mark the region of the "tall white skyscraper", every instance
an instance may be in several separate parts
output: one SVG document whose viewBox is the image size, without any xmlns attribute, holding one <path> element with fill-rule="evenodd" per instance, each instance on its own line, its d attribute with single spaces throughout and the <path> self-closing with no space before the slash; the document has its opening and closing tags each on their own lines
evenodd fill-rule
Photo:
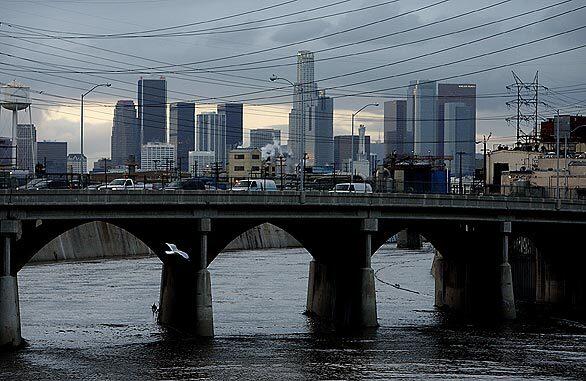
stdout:
<svg viewBox="0 0 586 381">
<path fill-rule="evenodd" d="M 36 129 L 34 124 L 17 124 L 17 168 L 23 170 L 27 170 L 34 174 L 35 167 L 37 160 L 36 156 L 37 150 Z"/>
<path fill-rule="evenodd" d="M 304 153 L 302 149 L 302 136 L 305 135 L 305 152 L 307 156 L 306 166 L 333 164 L 333 100 L 323 93 L 319 94 L 314 72 L 314 53 L 309 51 L 299 51 L 297 55 L 297 79 L 293 97 L 293 106 L 289 118 L 289 133 L 288 148 L 292 158 L 288 164 L 295 165 L 300 164 Z"/>
<path fill-rule="evenodd" d="M 141 169 L 144 171 L 152 171 L 165 170 L 174 171 L 176 160 L 176 152 L 175 148 L 172 144 L 159 142 L 150 142 L 142 146 L 141 153 Z"/>
<path fill-rule="evenodd" d="M 227 161 L 227 127 L 226 123 L 227 119 L 225 114 L 213 112 L 205 112 L 197 115 L 196 132 L 196 143 L 197 151 L 213 151 L 216 155 L 216 159 L 215 161 L 225 168 Z"/>
<path fill-rule="evenodd" d="M 409 146 L 412 141 L 414 154 L 421 156 L 437 156 L 442 153 L 443 143 L 438 129 L 437 116 L 437 97 L 436 82 L 427 80 L 411 81 L 408 88 L 407 107 L 407 123 L 405 143 Z"/>
</svg>

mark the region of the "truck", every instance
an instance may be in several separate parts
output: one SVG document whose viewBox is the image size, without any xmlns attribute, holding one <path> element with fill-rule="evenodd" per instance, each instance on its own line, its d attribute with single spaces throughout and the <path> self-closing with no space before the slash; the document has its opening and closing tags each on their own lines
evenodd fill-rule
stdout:
<svg viewBox="0 0 586 381">
<path fill-rule="evenodd" d="M 125 178 L 118 178 L 120 179 L 115 179 L 105 185 L 102 185 L 97 188 L 99 190 L 114 190 L 112 191 L 121 190 L 143 190 L 147 189 L 151 190 L 153 189 L 152 184 L 135 183 L 133 179 Z"/>
</svg>

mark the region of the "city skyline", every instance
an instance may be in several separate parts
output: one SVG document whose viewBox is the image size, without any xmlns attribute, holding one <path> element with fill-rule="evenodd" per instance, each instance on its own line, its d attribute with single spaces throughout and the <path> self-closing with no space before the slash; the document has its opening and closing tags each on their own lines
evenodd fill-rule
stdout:
<svg viewBox="0 0 586 381">
<path fill-rule="evenodd" d="M 303 40 L 305 32 L 293 26 L 262 29 L 254 34 L 232 35 L 230 39 L 204 35 L 197 37 L 193 44 L 208 49 L 197 49 L 197 55 L 185 51 L 185 38 L 164 39 L 155 53 L 147 40 L 126 40 L 124 50 L 108 41 L 102 42 L 107 49 L 146 58 L 139 62 L 116 53 L 101 52 L 104 58 L 92 67 L 126 66 L 109 60 L 126 61 L 129 65 L 164 66 L 151 60 L 180 64 L 196 60 L 203 61 L 217 57 L 254 50 L 249 44 L 257 44 L 260 48 Z M 3 81 L 15 78 L 44 93 L 36 97 L 48 100 L 41 106 L 33 109 L 33 119 L 38 128 L 39 140 L 66 140 L 73 153 L 79 150 L 79 112 L 76 106 L 45 94 L 55 94 L 77 99 L 87 84 L 102 82 L 93 75 L 80 75 L 68 84 L 74 89 L 42 81 L 55 82 L 43 74 L 11 72 Z M 324 78 L 362 69 L 381 61 L 388 62 L 389 53 L 396 62 L 436 48 L 452 46 L 483 34 L 477 29 L 471 34 L 455 34 L 450 41 L 439 39 L 413 46 L 374 53 L 366 60 L 335 60 L 319 66 L 317 81 L 329 87 L 406 72 L 407 66 L 420 70 L 439 62 L 471 56 L 473 52 L 461 50 L 395 66 L 347 79 L 342 77 L 324 82 Z M 138 26 L 130 27 L 124 10 L 130 10 L 130 4 L 117 4 L 115 15 L 109 14 L 110 21 L 100 24 L 99 17 L 112 9 L 109 4 L 92 5 L 92 15 L 76 14 L 76 4 L 63 5 L 61 11 L 41 4 L 42 15 L 23 17 L 12 4 L 8 4 L 3 10 L 9 22 L 54 30 L 65 29 L 64 25 L 73 20 L 67 17 L 75 14 L 81 33 L 104 32 L 123 32 L 129 29 L 144 29 Z M 97 106 L 101 103 L 114 104 L 117 99 L 134 99 L 138 75 L 105 75 L 114 87 L 110 89 L 97 89 L 86 102 L 86 134 L 88 163 L 109 154 L 109 127 L 113 114 L 112 108 Z M 528 78 L 538 69 L 542 72 L 542 82 L 553 89 L 581 82 L 576 60 L 580 54 L 569 52 L 561 60 L 555 57 L 462 78 L 456 81 L 478 83 L 479 94 L 506 94 L 505 86 L 512 82 L 511 68 Z M 205 102 L 224 103 L 212 99 L 252 90 L 236 88 L 238 79 L 214 75 L 194 80 L 214 83 L 186 81 L 181 75 L 165 74 L 174 93 L 169 93 L 169 102 L 210 98 Z M 493 133 L 493 139 L 502 139 L 502 143 L 511 142 L 511 129 L 502 121 L 509 112 L 505 104 L 507 97 L 479 97 L 478 112 L 478 133 Z M 380 19 L 381 14 L 395 15 L 417 7 L 406 2 L 355 13 L 350 17 L 340 16 L 313 22 L 312 35 L 319 35 Z M 438 5 L 428 10 L 397 18 L 389 31 L 382 23 L 357 30 L 353 36 L 357 39 L 375 36 L 444 19 L 453 14 L 446 6 Z M 287 124 L 287 99 L 279 98 L 283 105 L 245 106 L 245 125 L 284 129 Z M 507 4 L 470 15 L 465 19 L 455 19 L 449 23 L 452 31 L 487 20 L 497 20 L 504 10 L 511 14 L 551 4 L 543 1 L 529 3 Z M 504 62 L 514 62 L 516 58 L 532 57 L 535 49 L 521 48 L 514 53 L 491 57 L 480 62 L 433 70 L 423 76 L 434 79 L 473 71 L 475 65 L 481 68 Z M 514 43 L 529 40 L 534 36 L 550 35 L 580 21 L 579 13 L 574 12 L 565 16 L 566 23 L 558 23 L 554 20 L 540 23 L 531 28 L 532 33 L 522 32 L 514 35 Z M 349 132 L 349 114 L 363 103 L 363 98 L 341 98 L 336 100 L 336 112 L 334 116 L 334 135 Z M 285 55 L 293 57 L 299 49 L 318 50 L 341 45 L 341 37 L 334 36 L 266 53 L 263 60 Z M 271 87 L 268 78 L 273 72 L 288 79 L 295 76 L 294 65 L 240 73 L 254 78 L 259 89 Z M 72 56 L 70 43 L 63 41 L 56 44 L 62 51 L 40 46 L 34 48 L 40 51 L 30 57 L 45 61 L 51 59 L 42 53 L 57 53 L 75 59 L 89 59 L 82 56 Z M 424 75 L 412 75 L 355 87 L 349 91 L 389 88 L 404 85 L 408 80 Z M 162 18 L 169 10 L 154 12 L 149 7 L 132 10 L 139 12 L 143 21 L 165 26 Z M 571 5 L 545 10 L 518 20 L 517 24 L 548 19 Z M 377 131 L 382 110 L 371 110 L 360 115 L 370 131 Z M 441 25 L 423 28 L 408 35 L 408 41 L 440 34 L 443 30 Z M 452 6 L 460 13 L 478 8 L 480 5 L 458 0 Z M 576 35 L 566 35 L 555 39 L 561 48 L 570 47 L 576 40 Z M 222 7 L 212 4 L 199 4 L 200 10 L 206 14 L 223 13 Z M 497 38 L 482 43 L 489 51 L 502 46 L 503 42 Z M 375 42 L 361 44 L 347 53 L 381 47 Z M 231 2 L 234 11 L 250 9 L 252 2 Z M 193 5 L 187 4 L 181 15 L 174 14 L 173 19 L 179 23 L 186 18 Z M 28 54 L 17 47 L 5 45 L 7 53 L 24 57 Z M 7 116 L 3 113 L 0 120 L 0 135 L 7 136 Z M 80 65 L 78 61 L 53 58 L 57 64 Z M 23 63 L 16 58 L 7 59 L 7 63 L 18 65 Z M 86 48 L 82 54 L 96 54 L 95 49 Z M 266 15 L 283 13 L 284 9 L 275 9 Z M 400 94 L 402 89 L 387 91 Z M 547 41 L 540 45 L 547 51 Z M 243 61 L 259 59 L 258 55 Z M 223 65 L 234 63 L 226 60 Z M 267 95 L 278 95 L 278 91 Z"/>
</svg>

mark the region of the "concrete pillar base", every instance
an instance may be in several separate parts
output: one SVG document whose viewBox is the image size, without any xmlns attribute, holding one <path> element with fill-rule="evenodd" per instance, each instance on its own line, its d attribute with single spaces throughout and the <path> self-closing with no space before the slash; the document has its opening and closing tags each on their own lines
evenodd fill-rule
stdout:
<svg viewBox="0 0 586 381">
<path fill-rule="evenodd" d="M 161 325 L 190 336 L 210 337 L 214 335 L 212 302 L 211 285 L 211 276 L 207 269 L 200 270 L 194 269 L 188 262 L 175 260 L 164 263 L 162 272 L 158 320 Z"/>
<path fill-rule="evenodd" d="M 420 234 L 409 229 L 404 229 L 406 230 L 400 231 L 397 235 L 397 248 L 401 249 L 414 250 L 420 250 L 422 247 L 422 243 Z"/>
<path fill-rule="evenodd" d="M 19 304 L 17 276 L 0 276 L 0 349 L 8 348 L 7 349 L 19 347 L 23 342 L 21 335 L 21 330 Z"/>
<path fill-rule="evenodd" d="M 325 321 L 333 323 L 337 329 L 356 329 L 374 327 L 378 327 L 374 274 L 373 268 L 342 268 L 331 265 L 326 265 L 312 260 L 310 264 L 308 285 L 307 306 L 307 313 Z"/>
<path fill-rule="evenodd" d="M 444 308 L 444 260 L 442 256 L 437 251 L 434 257 L 431 272 L 434 278 L 435 288 L 435 298 L 434 303 L 435 307 L 440 308 Z"/>
<path fill-rule="evenodd" d="M 507 320 L 512 320 L 516 318 L 516 312 L 513 288 L 513 283 L 512 276 L 511 267 L 509 263 L 504 263 L 499 266 L 500 285 L 501 317 Z"/>
</svg>

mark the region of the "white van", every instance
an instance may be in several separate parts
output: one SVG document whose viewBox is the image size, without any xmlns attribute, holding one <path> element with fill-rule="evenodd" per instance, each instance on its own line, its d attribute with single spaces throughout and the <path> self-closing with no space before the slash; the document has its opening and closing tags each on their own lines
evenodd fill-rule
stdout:
<svg viewBox="0 0 586 381">
<path fill-rule="evenodd" d="M 234 191 L 277 191 L 277 187 L 274 180 L 258 179 L 252 179 L 248 180 L 241 180 L 237 182 L 235 186 L 230 190 Z"/>
<path fill-rule="evenodd" d="M 336 185 L 333 189 L 328 192 L 330 193 L 373 193 L 371 185 L 367 183 L 341 183 Z"/>
</svg>

